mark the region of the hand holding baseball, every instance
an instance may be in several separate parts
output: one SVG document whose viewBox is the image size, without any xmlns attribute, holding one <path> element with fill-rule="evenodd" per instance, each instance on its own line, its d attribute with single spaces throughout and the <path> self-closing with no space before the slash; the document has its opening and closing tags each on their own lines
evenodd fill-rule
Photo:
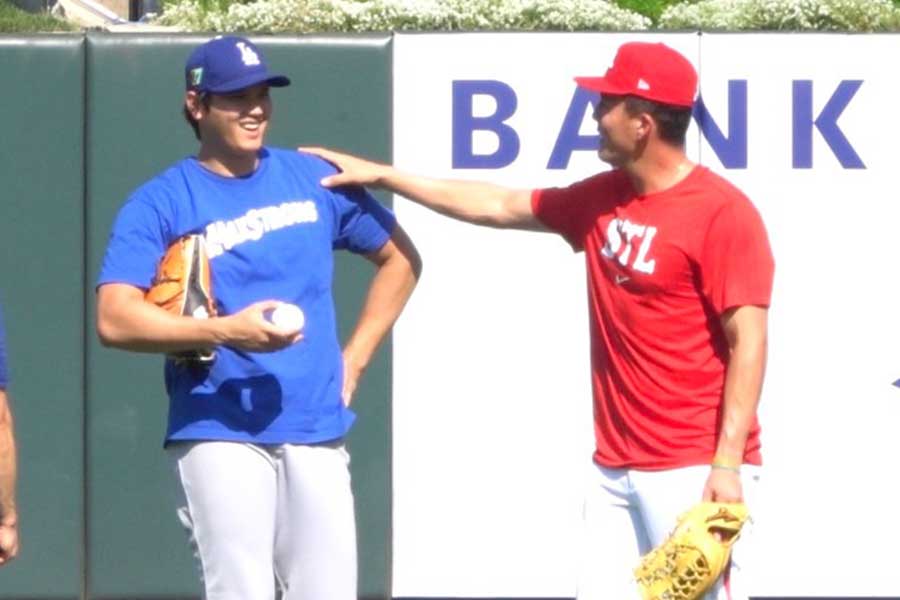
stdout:
<svg viewBox="0 0 900 600">
<path fill-rule="evenodd" d="M 271 322 L 268 316 L 285 303 L 273 300 L 254 303 L 236 314 L 216 319 L 222 326 L 225 339 L 223 343 L 246 351 L 263 352 L 270 352 L 279 350 L 298 342 L 303 336 L 299 327 L 289 328 L 282 327 Z"/>
<path fill-rule="evenodd" d="M 289 303 L 281 303 L 266 314 L 270 322 L 276 326 L 286 331 L 302 331 L 305 325 L 305 316 L 300 307 Z"/>
</svg>

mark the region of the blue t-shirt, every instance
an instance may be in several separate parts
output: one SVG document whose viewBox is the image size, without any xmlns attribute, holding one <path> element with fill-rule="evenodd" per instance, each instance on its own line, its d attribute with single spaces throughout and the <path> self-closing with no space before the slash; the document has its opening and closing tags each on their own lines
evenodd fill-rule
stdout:
<svg viewBox="0 0 900 600">
<path fill-rule="evenodd" d="M 6 339 L 2 311 L 0 309 L 0 390 L 5 390 L 8 385 L 7 353 L 6 350 Z"/>
<path fill-rule="evenodd" d="M 119 212 L 109 240 L 98 283 L 124 283 L 145 289 L 149 287 L 158 263 L 169 245 L 186 233 L 203 233 L 209 255 L 213 290 L 220 316 L 236 313 L 256 301 L 272 299 L 297 304 L 306 315 L 303 340 L 274 353 L 254 353 L 220 346 L 214 364 L 206 369 L 180 366 L 168 359 L 165 368 L 166 388 L 170 399 L 167 441 L 208 439 L 265 443 L 312 443 L 341 438 L 351 426 L 355 416 L 342 403 L 342 359 L 332 294 L 334 248 L 363 253 L 378 251 L 387 241 L 396 223 L 394 215 L 361 188 L 326 189 L 318 181 L 336 169 L 319 158 L 289 150 L 268 148 L 261 150 L 259 167 L 247 177 L 227 178 L 204 169 L 194 157 L 184 159 L 138 189 Z"/>
</svg>

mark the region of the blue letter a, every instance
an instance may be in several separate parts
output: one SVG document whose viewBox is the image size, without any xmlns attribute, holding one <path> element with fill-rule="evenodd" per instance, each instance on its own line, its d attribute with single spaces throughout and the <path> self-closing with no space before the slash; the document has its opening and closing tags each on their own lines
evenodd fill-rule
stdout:
<svg viewBox="0 0 900 600">
<path fill-rule="evenodd" d="M 587 150 L 595 152 L 599 149 L 600 135 L 583 136 L 578 133 L 587 110 L 593 110 L 594 104 L 598 98 L 598 94 L 577 87 L 575 93 L 572 98 L 547 165 L 547 169 L 565 169 L 574 151 Z"/>
</svg>

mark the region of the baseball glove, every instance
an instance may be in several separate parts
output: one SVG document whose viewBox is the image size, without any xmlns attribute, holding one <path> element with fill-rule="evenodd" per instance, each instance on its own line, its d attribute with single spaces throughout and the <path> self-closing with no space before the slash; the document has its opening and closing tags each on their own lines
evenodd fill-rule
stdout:
<svg viewBox="0 0 900 600">
<path fill-rule="evenodd" d="M 203 237 L 195 234 L 188 234 L 176 240 L 167 250 L 160 262 L 151 286 L 145 295 L 145 299 L 176 315 L 189 316 L 196 318 L 208 318 L 216 316 L 217 312 L 212 290 L 208 258 Z M 199 366 L 212 364 L 215 358 L 215 351 L 211 349 L 196 349 L 168 354 L 178 363 Z"/>
<path fill-rule="evenodd" d="M 710 502 L 701 502 L 680 516 L 677 525 L 665 541 L 644 556 L 634 573 L 643 600 L 697 600 L 713 586 L 728 564 L 732 546 L 739 536 L 742 527 L 749 515 L 745 505 Z"/>
</svg>

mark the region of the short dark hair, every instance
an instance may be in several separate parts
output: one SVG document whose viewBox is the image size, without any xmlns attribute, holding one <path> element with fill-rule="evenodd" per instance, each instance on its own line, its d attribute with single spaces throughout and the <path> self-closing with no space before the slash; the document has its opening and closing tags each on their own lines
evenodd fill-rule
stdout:
<svg viewBox="0 0 900 600">
<path fill-rule="evenodd" d="M 186 105 L 182 105 L 182 112 L 185 119 L 192 129 L 197 140 L 201 139 L 198 121 L 193 117 L 188 109 Z M 208 94 L 200 94 L 200 100 L 203 106 L 208 109 L 210 105 L 210 99 Z"/>
<path fill-rule="evenodd" d="M 647 113 L 652 116 L 658 127 L 660 139 L 674 145 L 684 146 L 686 141 L 686 133 L 689 126 L 692 114 L 692 109 L 688 107 L 670 105 L 649 100 L 628 94 L 625 98 L 625 107 L 629 114 L 633 116 L 639 113 Z"/>
</svg>

